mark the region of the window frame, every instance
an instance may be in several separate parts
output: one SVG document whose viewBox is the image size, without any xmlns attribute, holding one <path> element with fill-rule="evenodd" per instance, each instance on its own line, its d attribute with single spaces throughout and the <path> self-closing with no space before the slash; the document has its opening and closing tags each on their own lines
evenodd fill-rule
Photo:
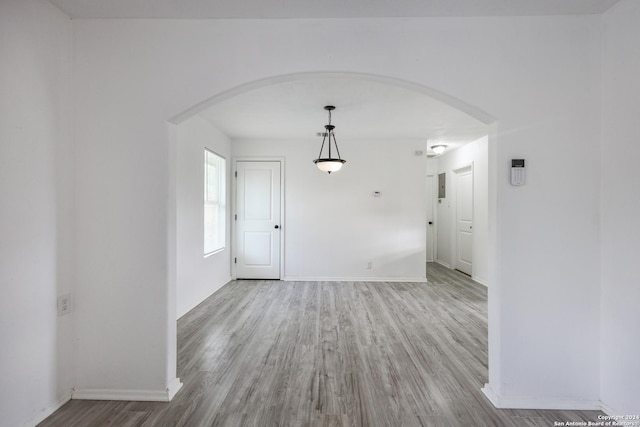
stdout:
<svg viewBox="0 0 640 427">
<path fill-rule="evenodd" d="M 225 157 L 205 147 L 204 150 L 204 157 L 203 204 L 203 253 L 205 258 L 222 251 L 226 248 L 226 216 L 227 212 L 226 193 L 227 175 L 226 177 L 227 161 Z M 217 199 L 209 194 L 210 185 L 209 180 L 211 169 L 210 156 L 213 156 L 217 163 Z M 212 206 L 216 207 L 215 212 L 214 225 L 207 224 L 211 219 L 208 215 L 207 208 Z M 209 235 L 211 227 L 213 229 L 211 235 Z"/>
</svg>

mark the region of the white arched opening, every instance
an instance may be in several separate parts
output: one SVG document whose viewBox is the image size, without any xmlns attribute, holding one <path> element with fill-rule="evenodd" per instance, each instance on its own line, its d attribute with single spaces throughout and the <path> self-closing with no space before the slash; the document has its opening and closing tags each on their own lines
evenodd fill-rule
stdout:
<svg viewBox="0 0 640 427">
<path fill-rule="evenodd" d="M 210 109 L 248 93 L 273 86 L 294 82 L 302 82 L 317 79 L 355 79 L 398 88 L 438 101 L 471 117 L 487 127 L 489 152 L 488 231 L 489 236 L 487 249 L 488 253 L 489 274 L 487 280 L 489 284 L 489 357 L 490 372 L 497 374 L 499 369 L 494 369 L 499 360 L 498 349 L 498 336 L 493 332 L 497 329 L 499 317 L 497 299 L 499 295 L 495 274 L 496 266 L 496 175 L 495 168 L 496 148 L 496 130 L 497 126 L 495 118 L 478 108 L 434 89 L 418 84 L 394 78 L 370 74 L 331 72 L 315 72 L 311 73 L 298 73 L 263 79 L 238 86 L 218 94 L 173 117 L 169 122 L 170 144 L 170 168 L 169 244 L 168 258 L 169 274 L 169 307 L 175 307 L 177 302 L 177 264 L 178 252 L 176 244 L 178 239 L 177 217 L 178 209 L 178 183 L 176 169 L 179 139 L 178 130 L 180 125 Z M 176 363 L 175 345 L 170 344 L 169 352 L 174 351 L 168 356 L 169 364 L 168 369 L 175 369 Z M 169 318 L 170 332 L 174 344 L 176 331 L 175 324 L 176 313 L 174 309 Z M 340 109 L 336 113 L 339 118 Z"/>
</svg>

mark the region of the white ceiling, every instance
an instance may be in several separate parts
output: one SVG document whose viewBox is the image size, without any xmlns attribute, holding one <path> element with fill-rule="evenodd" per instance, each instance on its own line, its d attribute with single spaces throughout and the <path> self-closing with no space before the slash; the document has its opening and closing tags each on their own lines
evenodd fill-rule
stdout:
<svg viewBox="0 0 640 427">
<path fill-rule="evenodd" d="M 306 140 L 318 138 L 315 133 L 324 131 L 324 126 L 327 122 L 328 114 L 322 107 L 333 104 L 336 108 L 332 115 L 332 124 L 336 125 L 335 134 L 338 141 L 351 138 L 415 139 L 433 144 L 444 143 L 453 148 L 488 134 L 486 125 L 472 117 L 442 102 L 417 91 L 394 85 L 353 77 L 338 77 L 328 76 L 309 78 L 274 84 L 246 92 L 213 105 L 200 113 L 220 130 L 234 139 L 293 139 Z"/>
<path fill-rule="evenodd" d="M 187 18 L 202 19 L 206 18 L 221 19 L 286 18 L 353 18 L 376 17 L 438 17 L 461 16 L 526 16 L 582 14 L 600 14 L 620 0 L 348 0 L 189 0 L 49 0 L 72 18 Z"/>
<path fill-rule="evenodd" d="M 315 134 L 322 131 L 328 117 L 322 106 L 329 104 L 335 105 L 334 120 L 338 141 L 342 138 L 403 138 L 429 140 L 429 146 L 442 142 L 453 148 L 486 135 L 486 126 L 468 115 L 448 105 L 416 91 L 372 81 L 342 77 L 330 77 L 281 83 L 253 90 L 221 102 L 200 113 L 204 117 L 232 138 L 269 139 L 275 138 L 300 139 L 316 138 Z M 486 16 L 521 16 L 587 14 L 601 14 L 620 0 L 348 0 L 57 0 L 48 0 L 72 18 L 184 18 L 207 19 L 313 18 L 420 17 Z"/>
</svg>

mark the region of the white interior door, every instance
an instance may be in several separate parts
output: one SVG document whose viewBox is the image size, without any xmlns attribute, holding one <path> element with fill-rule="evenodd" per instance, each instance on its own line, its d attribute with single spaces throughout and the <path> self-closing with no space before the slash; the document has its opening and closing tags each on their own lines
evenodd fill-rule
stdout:
<svg viewBox="0 0 640 427">
<path fill-rule="evenodd" d="M 455 268 L 469 275 L 472 275 L 473 244 L 473 171 L 471 167 L 456 171 L 456 259 Z"/>
<path fill-rule="evenodd" d="M 281 165 L 279 161 L 237 161 L 236 201 L 236 277 L 251 279 L 280 279 L 281 212 Z"/>
<path fill-rule="evenodd" d="M 426 262 L 433 262 L 435 258 L 434 253 L 434 234 L 435 230 L 434 221 L 434 211 L 433 207 L 434 203 L 434 175 L 430 175 L 426 177 L 426 209 L 427 215 L 426 222 L 427 220 L 426 233 Z"/>
</svg>

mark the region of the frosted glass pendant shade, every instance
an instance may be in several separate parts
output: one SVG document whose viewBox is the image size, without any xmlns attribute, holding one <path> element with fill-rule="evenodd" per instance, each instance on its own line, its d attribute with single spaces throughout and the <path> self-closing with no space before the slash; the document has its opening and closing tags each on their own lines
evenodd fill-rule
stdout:
<svg viewBox="0 0 640 427">
<path fill-rule="evenodd" d="M 331 112 L 336 108 L 333 106 L 325 106 L 324 109 L 328 111 L 329 119 L 329 123 L 325 127 L 326 132 L 324 132 L 323 139 L 318 158 L 313 161 L 320 170 L 329 174 L 340 170 L 346 161 L 341 158 L 334 132 L 335 126 L 331 125 Z M 337 154 L 337 158 L 332 157 L 332 142 Z M 328 157 L 326 153 L 324 158 L 323 156 L 323 151 L 325 146 L 325 142 L 327 146 Z"/>
<path fill-rule="evenodd" d="M 314 162 L 321 171 L 329 173 L 337 171 L 341 169 L 343 165 L 346 161 L 342 159 L 319 159 L 314 160 Z"/>
</svg>

